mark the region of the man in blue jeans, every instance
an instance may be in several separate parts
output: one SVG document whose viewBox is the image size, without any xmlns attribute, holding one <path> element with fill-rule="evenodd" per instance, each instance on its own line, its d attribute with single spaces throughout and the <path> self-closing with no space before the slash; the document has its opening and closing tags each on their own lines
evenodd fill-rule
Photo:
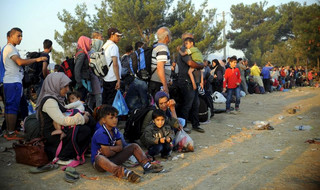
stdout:
<svg viewBox="0 0 320 190">
<path fill-rule="evenodd" d="M 192 125 L 192 129 L 197 131 L 203 133 L 206 131 L 200 127 L 199 118 L 198 114 L 199 114 L 199 104 L 198 90 L 194 90 L 189 76 L 188 71 L 190 67 L 198 69 L 202 69 L 205 65 L 197 63 L 193 61 L 192 60 L 190 55 L 182 56 L 179 53 L 178 56 L 177 62 L 179 70 L 178 79 L 178 86 L 181 96 L 181 103 L 179 109 L 176 109 L 179 111 L 178 116 L 186 120 L 190 120 Z M 184 33 L 182 36 L 182 40 L 183 42 L 185 38 L 191 37 L 189 38 L 193 38 L 193 35 L 189 33 Z M 186 126 L 184 126 L 184 128 L 186 132 L 190 132 Z M 185 46 L 182 46 L 180 50 L 184 51 Z"/>
</svg>

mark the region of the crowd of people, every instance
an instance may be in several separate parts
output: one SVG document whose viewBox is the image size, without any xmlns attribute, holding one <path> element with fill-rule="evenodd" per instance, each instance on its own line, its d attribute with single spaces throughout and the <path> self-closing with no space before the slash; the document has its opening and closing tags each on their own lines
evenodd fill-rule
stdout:
<svg viewBox="0 0 320 190">
<path fill-rule="evenodd" d="M 125 177 L 131 182 L 139 182 L 140 175 L 120 165 L 131 156 L 135 157 L 145 172 L 160 172 L 164 166 L 152 162 L 159 153 L 164 158 L 170 158 L 176 133 L 183 130 L 190 134 L 192 130 L 202 133 L 206 131 L 200 126 L 199 115 L 200 99 L 204 97 L 213 114 L 212 93 L 217 92 L 222 93 L 226 98 L 226 114 L 233 110 L 231 106 L 232 96 L 235 96 L 235 106 L 234 111 L 240 111 L 241 90 L 246 94 L 257 93 L 264 93 L 291 88 L 298 86 L 314 85 L 312 80 L 319 76 L 313 69 L 306 71 L 303 66 L 295 67 L 277 67 L 269 62 L 261 69 L 255 62 L 252 66 L 245 60 L 233 56 L 221 61 L 215 59 L 211 61 L 205 60 L 196 45 L 194 37 L 191 33 L 184 33 L 181 37 L 183 43 L 177 49 L 177 57 L 171 57 L 168 45 L 172 38 L 170 30 L 166 27 L 161 27 L 156 31 L 157 41 L 150 49 L 142 41 L 135 42 L 134 50 L 130 44 L 125 49 L 125 54 L 121 57 L 118 44 L 123 35 L 117 28 L 109 28 L 107 40 L 104 44 L 102 33 L 94 32 L 91 37 L 82 36 L 78 39 L 76 53 L 74 57 L 74 82 L 56 65 L 54 72 L 49 74 L 47 68 L 50 58 L 49 54 L 52 49 L 52 40 L 44 40 L 44 50 L 38 58 L 22 59 L 16 46 L 20 44 L 22 39 L 22 29 L 13 27 L 7 34 L 8 43 L 1 49 L 0 80 L 4 103 L 5 127 L 4 137 L 8 140 L 16 140 L 23 139 L 20 132 L 16 130 L 20 123 L 28 114 L 28 102 L 35 102 L 36 115 L 41 127 L 41 135 L 46 138 L 45 149 L 49 159 L 59 164 L 69 165 L 75 157 L 79 156 L 74 147 L 74 142 L 83 150 L 91 144 L 91 162 L 97 171 L 107 171 L 120 178 Z M 118 121 L 118 110 L 112 106 L 118 89 L 122 92 L 129 109 L 129 117 L 138 110 L 145 109 L 150 106 L 155 107 L 147 112 L 141 127 L 141 143 L 147 150 L 146 154 L 137 143 L 127 143 L 122 133 L 117 129 Z M 91 53 L 103 51 L 106 63 L 110 66 L 107 75 L 103 77 L 96 76 L 89 65 Z M 39 81 L 27 88 L 24 82 L 26 73 L 24 67 L 36 63 L 40 63 Z M 148 50 L 151 56 L 150 71 L 141 68 L 141 63 L 148 64 L 147 59 Z M 57 157 L 57 149 L 62 142 L 62 148 Z M 191 124 L 191 129 L 187 126 L 188 120 Z M 193 147 L 189 147 L 188 151 L 193 151 Z"/>
</svg>

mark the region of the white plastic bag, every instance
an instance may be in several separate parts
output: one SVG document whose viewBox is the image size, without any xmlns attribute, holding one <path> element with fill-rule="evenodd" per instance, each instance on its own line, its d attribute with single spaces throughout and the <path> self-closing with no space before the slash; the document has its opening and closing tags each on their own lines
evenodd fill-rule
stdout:
<svg viewBox="0 0 320 190">
<path fill-rule="evenodd" d="M 194 143 L 190 136 L 182 129 L 183 130 L 178 131 L 175 138 L 174 143 L 175 146 L 179 152 L 186 151 L 186 152 L 190 151 L 194 151 Z"/>
<path fill-rule="evenodd" d="M 213 102 L 216 103 L 225 103 L 226 102 L 226 98 L 220 93 L 221 92 L 215 91 L 212 95 Z"/>
</svg>

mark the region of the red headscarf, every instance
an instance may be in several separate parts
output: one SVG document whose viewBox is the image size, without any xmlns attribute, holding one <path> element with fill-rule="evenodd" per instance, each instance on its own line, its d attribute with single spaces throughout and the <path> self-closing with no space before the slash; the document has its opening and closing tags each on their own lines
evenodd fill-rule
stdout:
<svg viewBox="0 0 320 190">
<path fill-rule="evenodd" d="M 78 40 L 77 47 L 77 49 L 82 49 L 87 56 L 89 60 L 89 56 L 88 51 L 90 51 L 91 47 L 91 42 L 93 41 L 89 38 L 85 36 L 81 36 Z"/>
</svg>

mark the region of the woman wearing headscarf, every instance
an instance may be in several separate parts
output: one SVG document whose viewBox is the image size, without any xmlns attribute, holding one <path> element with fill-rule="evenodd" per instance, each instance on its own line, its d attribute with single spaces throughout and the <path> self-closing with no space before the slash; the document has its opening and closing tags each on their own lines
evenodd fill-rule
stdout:
<svg viewBox="0 0 320 190">
<path fill-rule="evenodd" d="M 175 108 L 175 100 L 171 99 L 169 99 L 169 96 L 163 91 L 158 91 L 155 95 L 155 100 L 156 106 L 155 104 L 156 109 L 160 109 L 165 112 L 166 116 L 167 116 L 166 121 L 172 128 L 176 130 L 180 130 L 182 126 L 180 127 L 178 120 L 178 119 Z M 141 131 L 143 131 L 152 121 L 152 114 L 153 110 L 150 110 L 146 115 L 144 119 L 141 127 Z"/>
<path fill-rule="evenodd" d="M 76 89 L 80 92 L 82 101 L 85 101 L 87 93 L 92 91 L 90 79 L 90 73 L 89 60 L 90 60 L 89 53 L 90 49 L 91 51 L 91 46 L 92 40 L 89 38 L 85 36 L 81 36 L 78 40 L 77 47 L 77 52 L 75 56 L 75 66 L 74 71 L 76 83 Z"/>
<path fill-rule="evenodd" d="M 215 60 L 212 60 L 212 69 L 210 73 L 214 78 L 212 83 L 213 91 L 213 92 L 218 91 L 218 92 L 222 92 L 223 88 L 223 82 L 224 68 L 222 67 L 217 59 L 213 59 Z"/>
<path fill-rule="evenodd" d="M 54 135 L 50 134 L 55 130 L 53 123 L 53 121 L 63 126 L 69 126 L 80 125 L 79 130 L 75 139 L 79 147 L 85 147 L 89 145 L 91 132 L 90 128 L 86 124 L 89 120 L 89 113 L 82 114 L 78 113 L 73 116 L 66 116 L 62 114 L 67 110 L 64 107 L 64 103 L 65 97 L 69 89 L 69 84 L 71 81 L 63 72 L 49 74 L 45 79 L 37 101 L 37 105 L 36 109 L 37 117 L 40 122 L 41 130 L 41 134 L 46 138 L 45 149 L 49 159 L 53 159 L 55 156 L 56 150 L 60 142 L 60 135 Z M 66 136 L 62 140 L 63 142 L 61 151 L 59 155 L 59 160 L 67 160 L 72 159 L 76 157 L 76 153 L 73 147 L 72 140 L 72 128 L 66 127 L 64 131 Z"/>
<path fill-rule="evenodd" d="M 101 83 L 98 77 L 94 74 L 92 70 L 90 72 L 90 79 L 92 87 L 92 92 L 89 93 L 88 101 L 88 105 L 92 110 L 96 107 L 100 106 L 102 103 L 102 96 Z M 99 39 L 92 39 L 92 47 L 90 52 L 89 55 L 91 55 L 91 53 L 98 52 L 102 51 L 103 41 Z"/>
</svg>

